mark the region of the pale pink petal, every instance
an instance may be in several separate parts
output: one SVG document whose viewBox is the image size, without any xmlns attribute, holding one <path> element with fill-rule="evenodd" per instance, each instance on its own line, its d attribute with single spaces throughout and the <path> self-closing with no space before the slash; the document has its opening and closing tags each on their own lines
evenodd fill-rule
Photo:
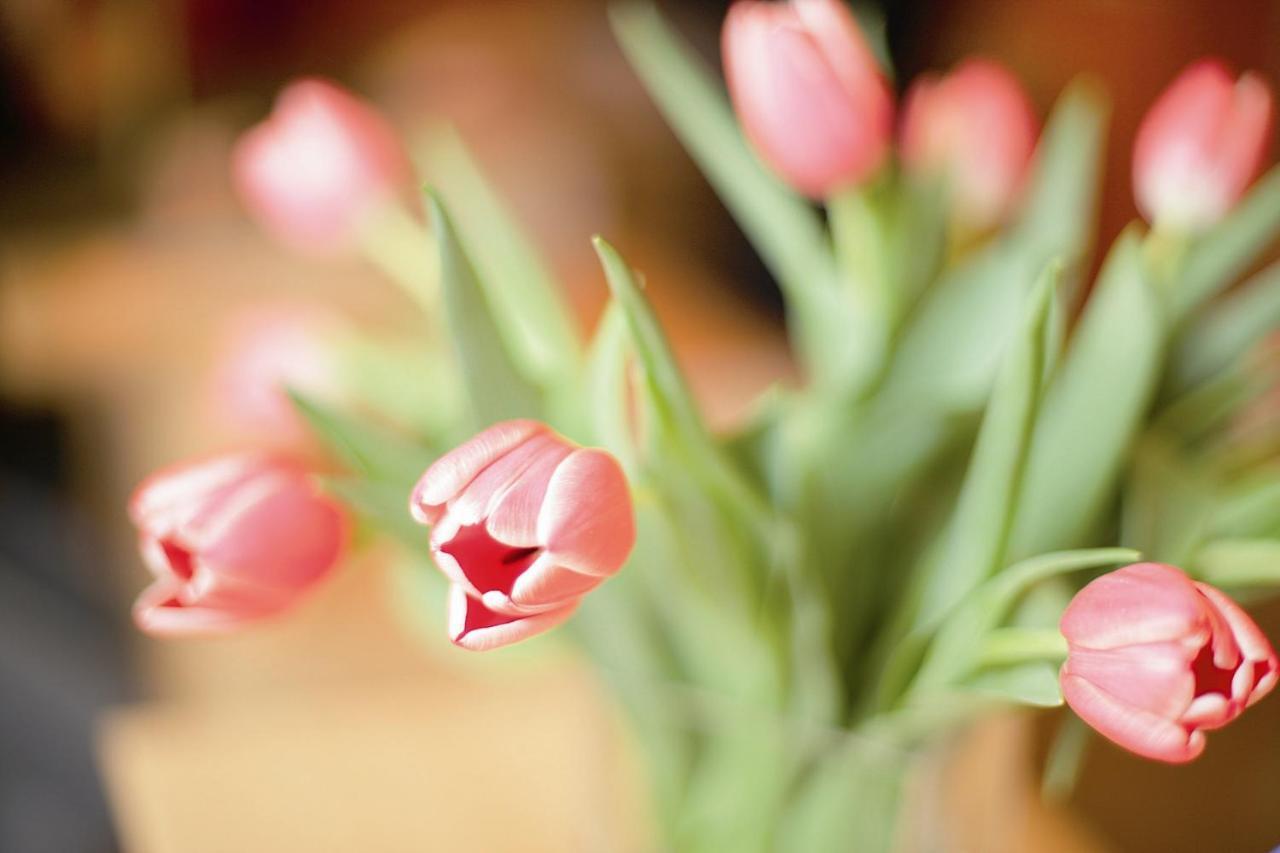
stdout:
<svg viewBox="0 0 1280 853">
<path fill-rule="evenodd" d="M 529 420 L 514 420 L 495 424 L 444 455 L 430 466 L 417 483 L 410 500 L 410 512 L 419 523 L 433 524 L 443 512 L 444 505 L 459 494 L 476 476 L 500 456 L 510 451 L 534 435 L 546 431 L 545 425 Z"/>
<path fill-rule="evenodd" d="M 556 470 L 550 482 L 538 521 L 538 537 L 559 565 L 587 575 L 607 576 L 621 569 L 634 544 L 636 531 L 628 484 L 620 465 L 614 457 L 599 449 L 578 449 L 566 458 Z"/>
<path fill-rule="evenodd" d="M 1074 647 L 1062 669 L 1063 674 L 1083 678 L 1124 704 L 1170 719 L 1176 719 L 1184 713 L 1192 702 L 1196 686 L 1190 665 L 1197 651 L 1176 643 L 1158 643 L 1096 651 Z"/>
<path fill-rule="evenodd" d="M 147 477 L 135 490 L 128 505 L 131 518 L 138 527 L 157 536 L 166 536 L 187 522 L 213 499 L 233 489 L 244 479 L 256 476 L 265 458 L 263 454 L 251 453 L 231 454 L 175 465 L 160 470 Z"/>
<path fill-rule="evenodd" d="M 1256 75 L 1245 74 L 1238 82 L 1220 61 L 1203 59 L 1186 69 L 1160 96 L 1143 119 L 1134 146 L 1134 184 L 1136 201 L 1146 219 L 1198 232 L 1220 219 L 1239 198 L 1257 172 L 1266 149 L 1271 119 L 1271 94 Z"/>
<path fill-rule="evenodd" d="M 233 153 L 232 168 L 235 187 L 248 208 L 266 228 L 283 241 L 309 253 L 330 254 L 350 246 L 363 219 L 376 206 L 402 196 L 413 183 L 412 168 L 394 129 L 374 108 L 339 87 L 321 80 L 309 79 L 293 83 L 281 93 L 269 118 L 242 136 Z"/>
<path fill-rule="evenodd" d="M 320 492 L 307 473 L 299 469 L 283 468 L 249 482 L 219 505 L 215 514 L 204 520 L 199 536 L 203 541 L 198 548 L 200 563 L 221 577 L 238 585 L 250 584 L 265 589 L 278 589 L 289 594 L 316 581 L 333 567 L 349 539 L 346 516 L 334 501 Z"/>
<path fill-rule="evenodd" d="M 867 42 L 850 8 L 841 0 L 792 0 L 789 7 L 795 22 L 811 38 L 825 60 L 849 93 L 859 98 L 869 79 L 880 78 L 878 61 Z M 875 69 L 877 73 L 868 75 L 868 69 Z"/>
<path fill-rule="evenodd" d="M 133 618 L 139 629 L 146 633 L 157 636 L 203 635 L 230 632 L 273 615 L 275 610 L 242 608 L 230 610 L 181 603 L 175 588 L 159 580 L 140 594 L 133 608 Z"/>
<path fill-rule="evenodd" d="M 539 457 L 501 497 L 493 506 L 485 527 L 495 539 L 514 547 L 532 547 L 544 545 L 538 525 L 539 514 L 544 503 L 550 481 L 560 465 L 573 451 L 569 443 L 559 440 L 554 445 L 546 447 Z"/>
<path fill-rule="evenodd" d="M 544 462 L 547 456 L 565 452 L 563 441 L 550 434 L 537 434 L 499 457 L 479 474 L 460 494 L 448 502 L 447 514 L 460 525 L 474 525 L 491 515 L 509 490 L 534 466 Z"/>
<path fill-rule="evenodd" d="M 1204 599 L 1198 594 L 1192 581 L 1179 569 L 1164 564 L 1142 563 L 1128 566 L 1099 577 L 1087 585 L 1072 599 L 1060 622 L 1062 632 L 1071 645 L 1095 649 L 1114 648 L 1125 645 L 1180 641 L 1199 648 L 1210 638 Z"/>
<path fill-rule="evenodd" d="M 911 85 L 903 113 L 902 160 L 907 171 L 944 179 L 956 215 L 972 228 L 984 228 L 995 224 L 1012 206 L 1019 193 L 1035 146 L 1036 124 L 1032 107 L 1018 80 L 1002 66 L 986 60 L 970 59 L 942 80 L 928 74 Z"/>
<path fill-rule="evenodd" d="M 1178 719 L 1182 725 L 1209 730 L 1218 728 L 1235 719 L 1239 712 L 1227 696 L 1219 693 L 1207 693 L 1196 697 L 1188 708 Z"/>
<path fill-rule="evenodd" d="M 1111 740 L 1128 750 L 1152 759 L 1172 763 L 1183 763 L 1195 759 L 1204 749 L 1205 741 L 1204 734 L 1159 716 L 1127 706 L 1082 678 L 1064 673 L 1060 680 L 1062 691 L 1066 702 L 1086 723 Z"/>
<path fill-rule="evenodd" d="M 556 627 L 568 619 L 576 609 L 579 603 L 576 599 L 562 608 L 529 616 L 513 616 L 491 612 L 479 601 L 466 595 L 465 591 L 456 586 L 451 589 L 449 601 L 449 634 L 454 644 L 472 651 L 484 651 L 515 643 Z"/>
<path fill-rule="evenodd" d="M 819 199 L 865 179 L 883 163 L 891 131 L 893 98 L 852 17 L 833 0 L 810 0 L 803 8 L 793 5 L 742 1 L 731 7 L 723 29 L 723 54 L 730 93 L 745 133 L 767 164 L 797 190 Z"/>
<path fill-rule="evenodd" d="M 517 578 L 510 593 L 510 603 L 517 608 L 535 608 L 542 609 L 559 604 L 571 598 L 577 598 L 592 590 L 604 580 L 601 576 L 581 574 L 556 563 L 554 555 L 545 552 Z"/>
</svg>

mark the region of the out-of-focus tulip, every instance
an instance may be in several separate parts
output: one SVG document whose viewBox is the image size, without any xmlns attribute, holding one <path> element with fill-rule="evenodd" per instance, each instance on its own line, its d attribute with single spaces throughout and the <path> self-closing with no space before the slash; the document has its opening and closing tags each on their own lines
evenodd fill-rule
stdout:
<svg viewBox="0 0 1280 853">
<path fill-rule="evenodd" d="M 1137 134 L 1134 152 L 1134 186 L 1137 203 L 1144 217 L 1154 224 L 1191 232 L 1201 231 L 1218 221 L 1239 199 L 1257 173 L 1269 141 L 1273 99 L 1267 86 L 1256 74 L 1246 73 L 1236 80 L 1220 62 L 1203 59 L 1182 72 L 1149 109 Z"/>
<path fill-rule="evenodd" d="M 210 404 L 216 417 L 246 435 L 272 439 L 288 446 L 305 442 L 308 432 L 285 392 L 292 389 L 329 400 L 340 392 L 340 368 L 333 349 L 333 339 L 338 333 L 336 320 L 315 311 L 288 306 L 258 307 L 235 318 L 227 333 L 222 353 L 215 367 Z"/>
<path fill-rule="evenodd" d="M 1190 580 L 1181 570 L 1164 564 L 1145 563 L 1128 566 L 1096 579 L 1077 594 L 1064 613 L 1060 627 L 1069 644 L 1069 656 L 1059 675 L 1065 699 L 1082 719 L 1114 742 L 1144 757 L 1175 763 L 1190 761 L 1204 751 L 1206 731 L 1228 724 L 1275 686 L 1278 675 L 1277 655 L 1257 626 L 1230 598 L 1211 586 Z"/>
<path fill-rule="evenodd" d="M 582 596 L 621 568 L 635 542 L 634 518 L 627 482 L 617 460 L 602 450 L 578 447 L 536 421 L 518 420 L 494 425 L 438 459 L 423 475 L 411 496 L 410 512 L 419 523 L 433 525 L 429 544 L 438 566 L 454 585 L 450 606 L 450 636 L 455 644 L 469 649 L 482 650 L 512 643 L 555 626 L 569 616 Z"/>
<path fill-rule="evenodd" d="M 916 80 L 909 89 L 904 108 L 901 151 L 904 167 L 911 172 L 945 181 L 956 220 L 973 229 L 983 229 L 998 223 L 1016 200 L 1035 146 L 1036 122 L 1031 104 L 1016 77 L 1001 65 L 983 59 L 968 60 L 947 76 L 924 75 Z"/>
<path fill-rule="evenodd" d="M 292 83 L 281 92 L 270 117 L 241 136 L 233 155 L 233 179 L 241 199 L 264 227 L 282 241 L 301 250 L 316 253 L 338 252 L 351 244 L 363 219 L 383 205 L 407 198 L 414 180 L 410 161 L 393 127 L 369 104 L 337 86 L 321 80 L 307 79 Z"/>
<path fill-rule="evenodd" d="M 231 454 L 165 469 L 151 476 L 134 492 L 129 511 L 139 531 L 141 552 L 155 579 L 134 604 L 134 619 L 142 630 L 158 636 L 228 631 L 285 610 L 327 574 L 341 556 L 347 537 L 347 520 L 336 504 L 319 492 L 308 472 L 289 460 L 261 453 Z"/>
<path fill-rule="evenodd" d="M 893 96 L 850 10 L 839 0 L 790 0 L 784 3 L 739 0 L 730 9 L 723 28 L 722 51 L 730 94 L 745 133 L 765 161 L 787 182 L 801 193 L 821 199 L 861 182 L 877 170 L 884 160 L 892 130 Z"/>
</svg>

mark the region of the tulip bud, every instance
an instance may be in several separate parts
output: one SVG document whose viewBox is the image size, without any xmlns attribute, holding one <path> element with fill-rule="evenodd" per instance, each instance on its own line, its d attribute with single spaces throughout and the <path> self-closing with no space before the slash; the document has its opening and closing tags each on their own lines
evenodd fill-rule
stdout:
<svg viewBox="0 0 1280 853">
<path fill-rule="evenodd" d="M 413 169 L 394 129 L 371 105 L 335 85 L 311 78 L 292 83 L 282 91 L 269 118 L 243 134 L 233 154 L 233 178 L 237 190 L 250 212 L 281 241 L 303 251 L 325 254 L 351 245 L 363 220 L 382 206 L 406 196 L 414 183 Z"/>
<path fill-rule="evenodd" d="M 762 158 L 793 188 L 814 198 L 826 198 L 869 177 L 883 163 L 891 133 L 893 103 L 890 90 L 849 9 L 839 0 L 791 0 L 781 3 L 740 0 L 731 7 L 723 28 L 722 49 L 729 92 L 746 134 Z"/>
<path fill-rule="evenodd" d="M 264 454 L 231 454 L 163 470 L 151 476 L 136 491 L 130 503 L 130 515 L 139 530 L 141 553 L 156 579 L 137 599 L 134 609 L 135 622 L 145 632 L 162 636 L 227 631 L 286 610 L 331 570 L 344 548 L 347 536 L 346 518 L 337 505 L 320 493 L 307 472 L 292 462 Z"/>
<path fill-rule="evenodd" d="M 333 399 L 341 393 L 340 368 L 332 346 L 337 333 L 337 321 L 324 313 L 283 306 L 258 307 L 237 317 L 230 327 L 215 370 L 209 401 L 213 416 L 245 435 L 271 439 L 291 447 L 305 443 L 309 434 L 286 392 L 294 389 L 323 399 Z"/>
<path fill-rule="evenodd" d="M 944 78 L 925 74 L 911 85 L 904 106 L 901 154 L 905 170 L 916 175 L 944 181 L 956 219 L 971 229 L 981 230 L 999 223 L 1017 199 L 1034 149 L 1037 125 L 1030 102 L 1015 76 L 995 62 L 971 58 Z"/>
<path fill-rule="evenodd" d="M 1246 73 L 1237 80 L 1217 61 L 1203 60 L 1189 67 L 1169 86 L 1148 111 L 1137 133 L 1134 152 L 1134 186 L 1137 205 L 1148 222 L 1190 232 L 1202 231 L 1222 218 L 1244 193 L 1260 167 L 1269 140 L 1272 108 L 1271 92 L 1256 74 Z"/>
<path fill-rule="evenodd" d="M 411 495 L 410 512 L 419 523 L 432 525 L 430 547 L 436 563 L 454 586 L 450 602 L 450 634 L 453 642 L 468 649 L 483 650 L 511 643 L 556 626 L 571 614 L 581 597 L 622 567 L 635 541 L 635 527 L 627 481 L 617 461 L 603 450 L 579 448 L 538 422 L 522 420 L 498 423 L 438 459 L 424 474 Z"/>
<path fill-rule="evenodd" d="M 1064 613 L 1060 625 L 1070 651 L 1059 676 L 1065 700 L 1085 722 L 1116 743 L 1140 755 L 1174 764 L 1192 760 L 1205 749 L 1205 731 L 1225 726 L 1274 687 L 1279 673 L 1276 653 L 1258 627 L 1233 601 L 1212 586 L 1192 581 L 1177 567 L 1147 562 L 1126 567 L 1096 579 L 1077 594 Z"/>
</svg>

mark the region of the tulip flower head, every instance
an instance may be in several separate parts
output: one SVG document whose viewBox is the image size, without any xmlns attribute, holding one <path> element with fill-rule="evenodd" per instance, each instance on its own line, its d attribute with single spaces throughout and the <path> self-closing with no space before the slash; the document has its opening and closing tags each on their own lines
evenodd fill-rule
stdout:
<svg viewBox="0 0 1280 853">
<path fill-rule="evenodd" d="M 1225 726 L 1274 687 L 1280 672 L 1276 653 L 1258 627 L 1240 607 L 1220 591 L 1204 583 L 1194 582 L 1176 567 L 1146 562 L 1125 567 L 1096 579 L 1077 594 L 1064 613 L 1060 626 L 1070 649 L 1059 677 L 1065 700 L 1085 722 L 1124 748 L 1149 758 L 1174 763 L 1190 761 L 1204 751 L 1205 731 Z"/>
<path fill-rule="evenodd" d="M 430 545 L 434 560 L 453 585 L 450 601 L 450 635 L 454 644 L 480 651 L 512 643 L 554 627 L 572 614 L 582 596 L 621 568 L 635 543 L 634 517 L 626 479 L 616 459 L 602 450 L 578 447 L 536 421 L 519 420 L 496 424 L 438 459 L 424 474 L 411 496 L 410 512 L 418 522 L 432 526 Z"/>
<path fill-rule="evenodd" d="M 248 209 L 266 229 L 283 242 L 305 252 L 324 254 L 342 250 L 353 242 L 364 219 L 382 206 L 406 196 L 414 182 L 412 165 L 394 129 L 371 105 L 331 83 L 314 78 L 292 83 L 281 92 L 270 117 L 241 136 L 233 155 L 233 183 Z"/>
<path fill-rule="evenodd" d="M 292 388 L 327 400 L 337 397 L 341 392 L 340 367 L 333 346 L 338 321 L 320 312 L 288 306 L 265 306 L 251 309 L 233 320 L 215 370 L 209 401 L 214 415 L 246 435 L 270 438 L 284 445 L 295 446 L 306 443 L 309 433 L 286 393 Z"/>
<path fill-rule="evenodd" d="M 860 184 L 883 163 L 891 134 L 893 103 L 889 87 L 850 10 L 839 0 L 791 0 L 781 3 L 739 0 L 730 9 L 723 28 L 722 49 L 729 92 L 746 134 L 765 162 L 796 190 L 816 199 L 828 198 L 842 189 Z"/>
<path fill-rule="evenodd" d="M 1033 109 L 1017 78 L 1000 64 L 976 58 L 966 62 L 944 78 L 926 74 L 915 81 L 908 92 L 903 113 L 901 157 L 909 173 L 945 181 L 956 220 L 975 231 L 998 225 L 1016 201 L 1035 147 L 1036 125 Z"/>
<path fill-rule="evenodd" d="M 1200 232 L 1217 222 L 1232 208 L 1257 174 L 1268 144 L 1272 117 L 1272 95 L 1258 75 L 1249 72 L 1236 79 L 1218 61 L 1202 60 L 1183 71 L 1150 108 L 1139 129 L 1134 148 L 1134 186 L 1137 205 L 1149 223 L 1191 233 Z"/>
<path fill-rule="evenodd" d="M 146 633 L 166 635 L 224 632 L 279 613 L 293 605 L 335 566 L 347 541 L 347 520 L 336 504 L 320 492 L 308 472 L 289 460 L 257 452 L 227 455 L 169 468 L 152 475 L 137 489 L 130 503 L 130 514 L 138 529 L 142 556 L 156 579 L 139 597 L 134 608 L 135 622 Z"/>
</svg>

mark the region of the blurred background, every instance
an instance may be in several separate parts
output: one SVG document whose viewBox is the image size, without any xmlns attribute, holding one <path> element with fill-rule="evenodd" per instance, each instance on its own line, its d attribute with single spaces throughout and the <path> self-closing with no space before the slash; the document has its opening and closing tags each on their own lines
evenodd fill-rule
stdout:
<svg viewBox="0 0 1280 853">
<path fill-rule="evenodd" d="M 254 440 L 220 415 L 215 389 L 234 333 L 261 311 L 340 311 L 369 328 L 404 328 L 407 302 L 374 270 L 354 260 L 319 263 L 278 248 L 243 216 L 228 185 L 227 153 L 238 132 L 264 115 L 277 88 L 299 74 L 325 74 L 372 98 L 403 128 L 441 117 L 455 124 L 565 281 L 585 329 L 605 300 L 588 236 L 603 232 L 649 275 L 653 296 L 714 423 L 732 424 L 757 390 L 789 371 L 776 296 L 768 277 L 626 68 L 597 0 L 0 0 L 0 700 L 0 852 L 217 851 L 603 850 L 639 847 L 632 764 L 609 706 L 571 661 L 464 669 L 457 653 L 427 642 L 406 612 L 413 595 L 390 550 L 363 551 L 294 616 L 243 637 L 161 644 L 131 630 L 128 604 L 146 580 L 123 507 L 133 485 L 158 464 Z M 1265 851 L 1280 842 L 1280 702 L 1271 701 L 1214 738 L 1214 748 L 1192 768 L 1166 769 L 1098 743 L 1069 804 L 1039 806 L 1034 788 L 1053 717 L 994 720 L 956 747 L 940 799 L 959 828 L 947 850 Z M 859 9 L 882 27 L 900 82 L 975 52 L 1005 62 L 1022 78 L 1042 116 L 1068 78 L 1087 71 L 1103 80 L 1115 106 L 1099 236 L 1108 242 L 1135 213 L 1129 188 L 1129 145 L 1144 108 L 1190 59 L 1211 53 L 1280 81 L 1280 0 L 888 0 Z M 667 0 L 663 6 L 714 63 L 724 0 Z M 1280 606 L 1257 610 L 1269 635 L 1280 638 Z"/>
</svg>

